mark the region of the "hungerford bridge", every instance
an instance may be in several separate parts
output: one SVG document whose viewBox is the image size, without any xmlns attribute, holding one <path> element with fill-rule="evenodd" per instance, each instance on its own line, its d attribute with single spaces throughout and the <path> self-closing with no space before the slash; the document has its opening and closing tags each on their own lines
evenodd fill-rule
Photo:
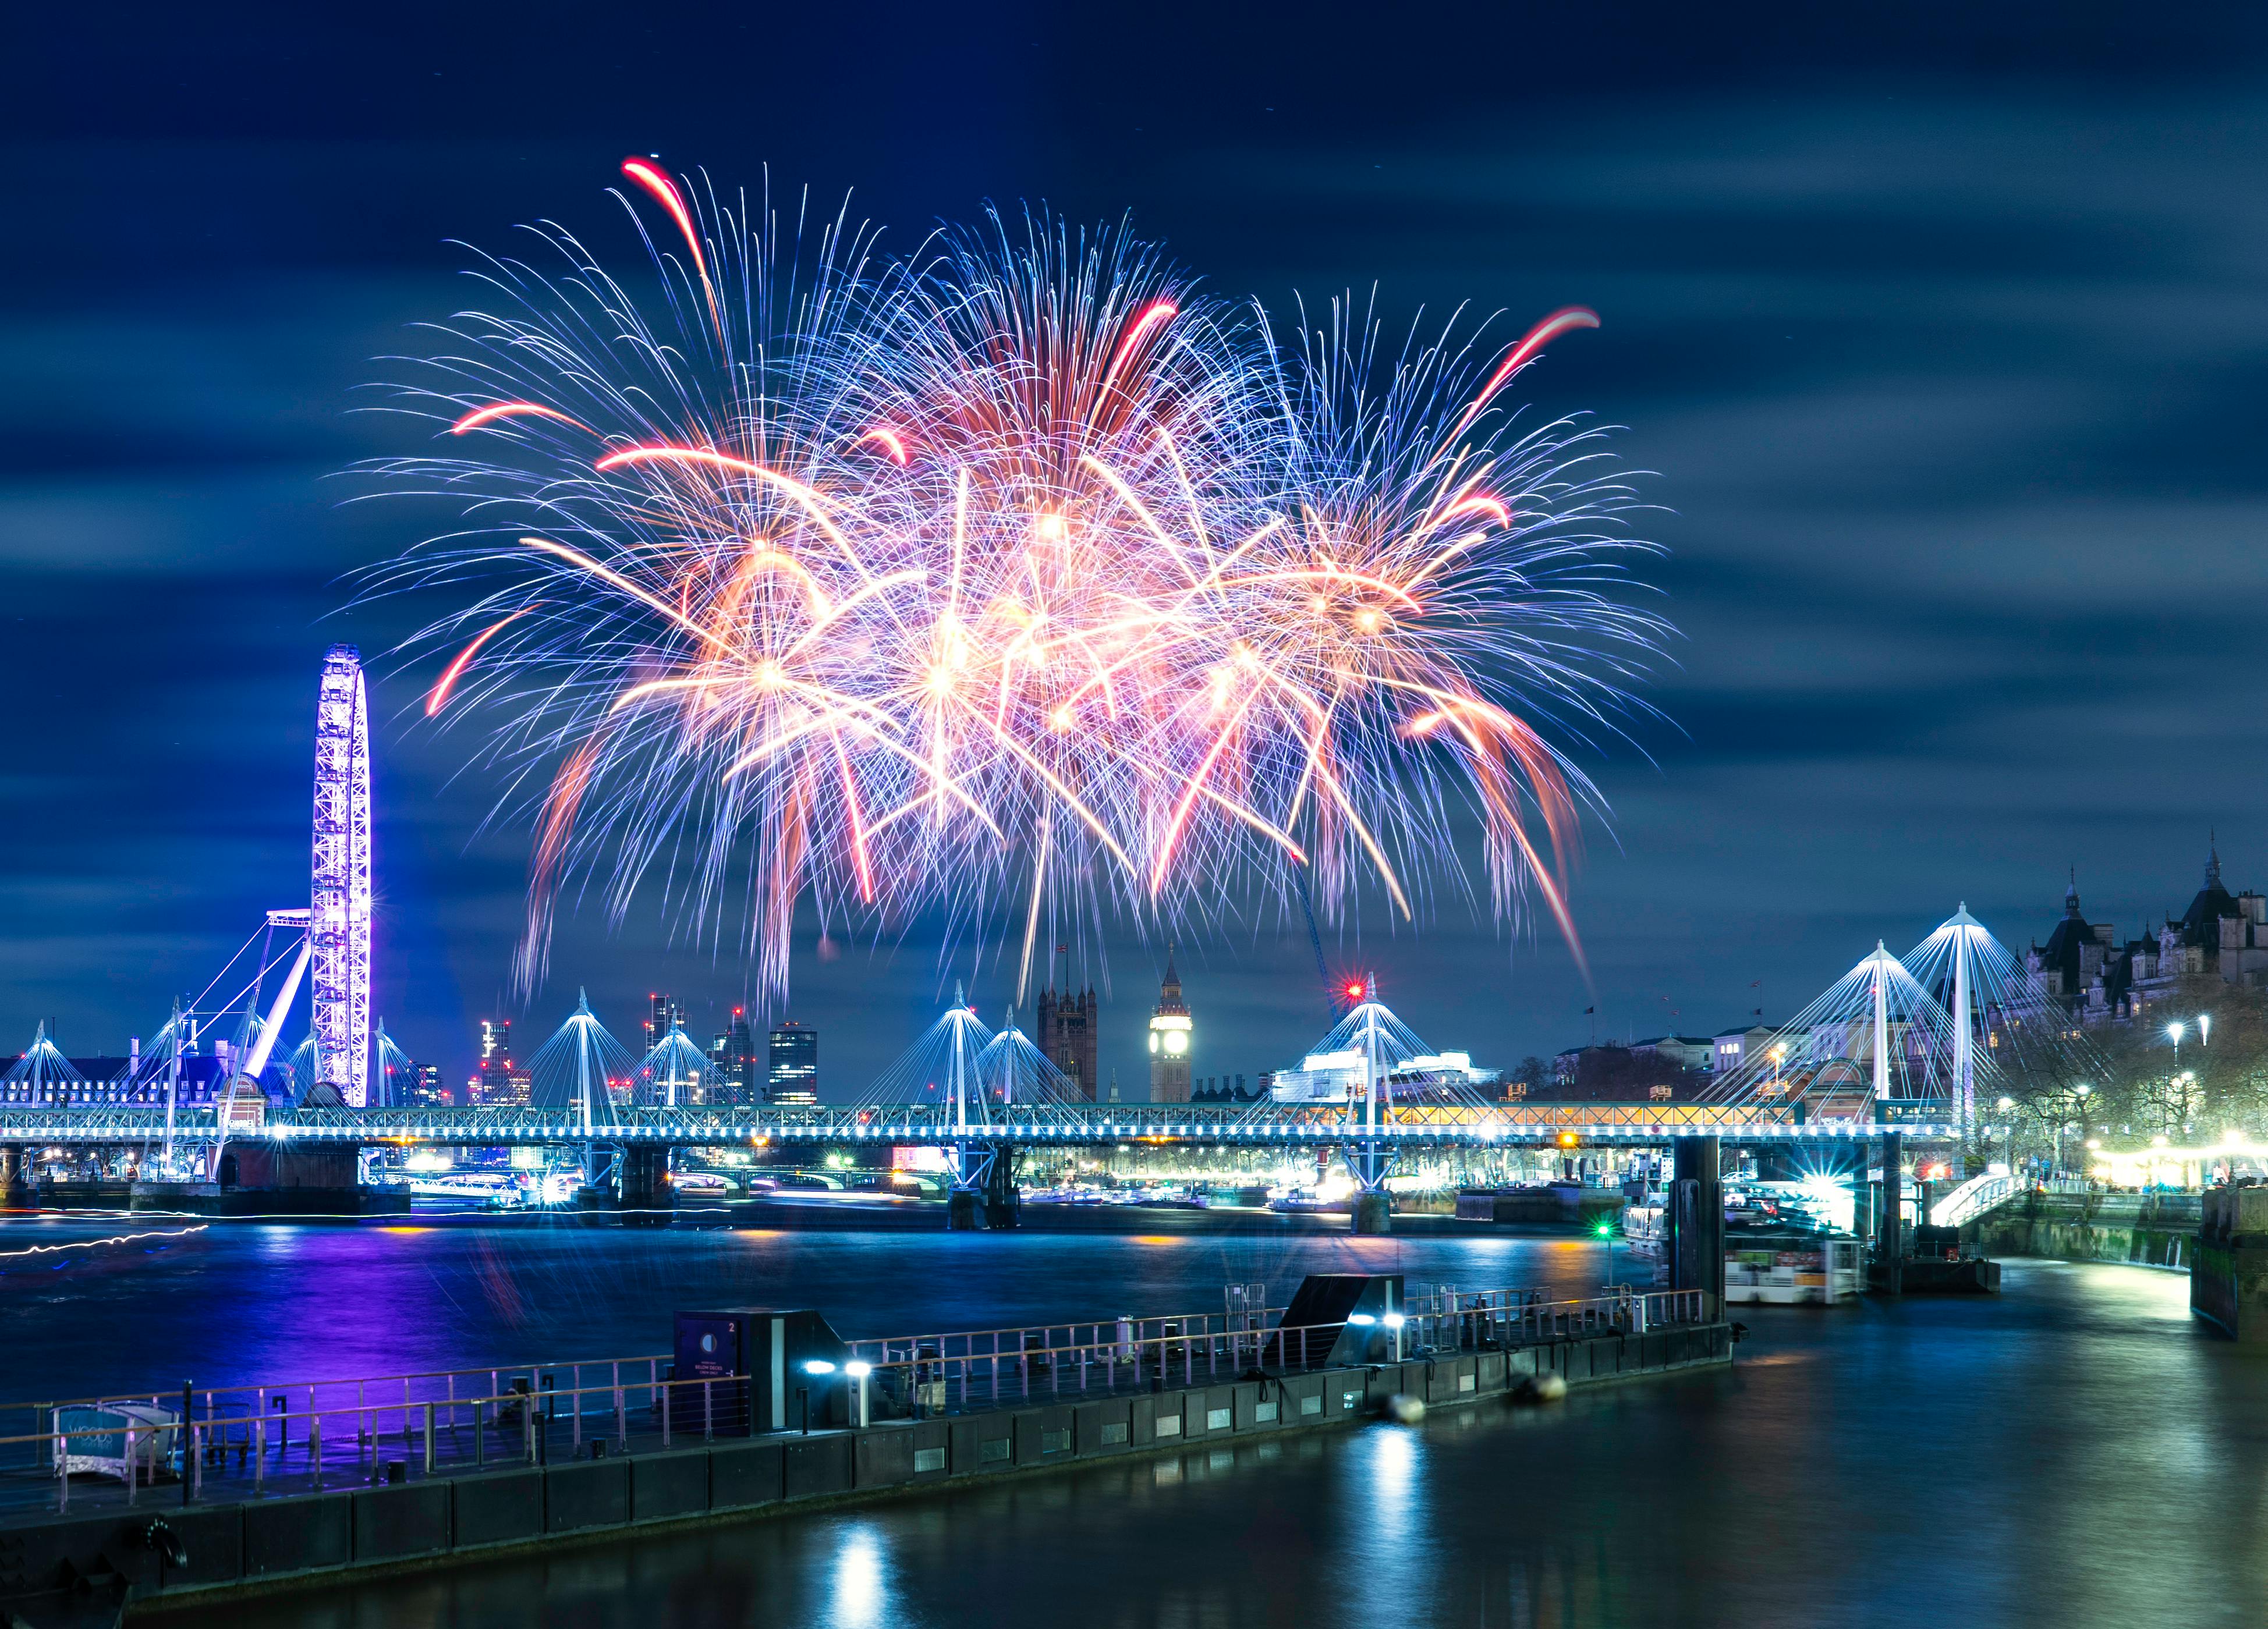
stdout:
<svg viewBox="0 0 2268 1629">
<path fill-rule="evenodd" d="M 370 1148 L 557 1146 L 583 1148 L 593 1175 L 611 1163 L 622 1203 L 634 1206 L 666 1194 L 669 1150 L 688 1148 L 929 1146 L 946 1150 L 956 1226 L 1012 1225 L 1016 1151 L 1123 1143 L 1302 1149 L 1342 1159 L 1354 1182 L 1358 1230 L 1387 1227 L 1386 1180 L 1398 1163 L 1437 1150 L 1560 1146 L 1674 1147 L 1679 1172 L 1715 1175 L 1719 1144 L 1848 1145 L 1883 1140 L 1885 1171 L 1896 1170 L 1900 1141 L 1961 1142 L 1995 1133 L 1975 1121 L 1972 1106 L 2013 1049 L 1999 1038 L 2023 1028 L 2012 960 L 1963 910 L 1905 959 L 1880 948 L 1690 1103 L 1509 1102 L 1484 1097 L 1460 1059 L 1435 1054 L 1369 991 L 1319 1043 L 1298 1073 L 1304 1097 L 1240 1104 L 1089 1103 L 1012 1024 L 994 1033 L 960 999 L 854 1104 L 748 1107 L 704 1104 L 707 1060 L 675 1026 L 643 1061 L 625 1053 L 583 1003 L 532 1060 L 532 1106 L 352 1107 L 315 1082 L 295 1106 L 281 1108 L 245 1078 L 211 1106 L 91 1101 L 71 1105 L 0 1103 L 0 1152 L 16 1172 L 49 1148 L 93 1154 L 166 1150 L 158 1169 L 217 1178 L 225 1148 L 261 1175 L 245 1185 L 352 1187 L 358 1152 Z M 1970 1022 L 1956 1023 L 1933 989 L 1950 991 Z"/>
<path fill-rule="evenodd" d="M 1360 1187 L 1374 1187 L 1395 1156 L 1432 1148 L 1542 1146 L 1570 1141 L 1638 1147 L 1702 1135 L 1745 1142 L 1852 1141 L 1896 1134 L 1939 1142 L 1998 1134 L 1975 1112 L 2028 1047 L 2086 1046 L 2056 1023 L 2011 956 L 1963 909 L 1902 959 L 1880 946 L 1787 1024 L 1751 1045 L 1691 1102 L 1511 1102 L 1484 1095 L 1459 1058 L 1437 1055 L 1368 991 L 1305 1059 L 1300 1101 L 1276 1093 L 1255 1105 L 1088 1102 L 1012 1024 L 994 1033 L 959 998 L 855 1103 L 755 1107 L 702 1103 L 715 1083 L 707 1058 L 675 1025 L 643 1060 L 624 1051 L 583 1002 L 531 1060 L 533 1106 L 356 1107 L 318 1076 L 293 1107 L 280 1108 L 245 1076 L 217 1104 L 173 1105 L 160 1078 L 109 1102 L 87 1093 L 70 1104 L 0 1101 L 0 1146 L 82 1148 L 244 1142 L 297 1148 L 587 1146 L 659 1149 L 776 1144 L 1076 1147 L 1125 1142 L 1342 1149 Z M 9 1075 L 18 1078 L 54 1047 L 42 1038 Z"/>
</svg>

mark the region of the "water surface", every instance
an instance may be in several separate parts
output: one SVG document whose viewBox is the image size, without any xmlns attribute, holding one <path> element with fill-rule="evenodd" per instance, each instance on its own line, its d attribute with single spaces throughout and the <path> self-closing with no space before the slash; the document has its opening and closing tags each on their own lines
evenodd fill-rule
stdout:
<svg viewBox="0 0 2268 1629">
<path fill-rule="evenodd" d="M 2213 1339 L 2190 1320 L 2183 1276 L 2105 1266 L 2010 1262 L 2001 1298 L 1874 1302 L 1843 1309 L 1742 1309 L 1749 1332 L 1733 1370 L 1580 1391 L 1560 1407 L 1440 1413 L 1418 1429 L 1378 1426 L 1087 1467 L 837 1511 L 791 1514 L 556 1554 L 234 1604 L 171 1618 L 187 1629 L 358 1629 L 382 1625 L 653 1629 L 656 1624 L 1105 1629 L 1376 1629 L 1382 1625 L 1609 1626 L 2257 1625 L 2268 1601 L 2268 1362 Z M 217 1381 L 285 1369 L 652 1349 L 674 1304 L 782 1298 L 824 1307 L 857 1332 L 1186 1305 L 1210 1309 L 1231 1279 L 1288 1286 L 1305 1270 L 1401 1270 L 1415 1280 L 1591 1288 L 1609 1270 L 1605 1249 L 1584 1239 L 1005 1236 L 670 1233 L 458 1228 L 239 1229 L 77 1252 L 63 1270 L 0 1258 L 11 1339 L 0 1356 L 14 1394 L 65 1350 L 85 1351 L 88 1376 L 180 1370 Z"/>
</svg>

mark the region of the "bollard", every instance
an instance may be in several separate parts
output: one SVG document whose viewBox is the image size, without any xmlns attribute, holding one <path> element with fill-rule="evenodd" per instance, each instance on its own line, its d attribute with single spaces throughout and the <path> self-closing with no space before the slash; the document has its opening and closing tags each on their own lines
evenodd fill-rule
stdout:
<svg viewBox="0 0 2268 1629">
<path fill-rule="evenodd" d="M 672 1437 L 671 1419 L 672 1410 L 670 1405 L 674 1401 L 666 1391 L 657 1388 L 657 1394 L 661 1401 L 662 1444 L 665 1450 L 670 1449 Z"/>
<path fill-rule="evenodd" d="M 435 1468 L 436 1446 L 435 1442 L 435 1405 L 429 1401 L 423 1405 L 423 1473 L 430 1478 Z"/>
<path fill-rule="evenodd" d="M 321 1471 L 320 1414 L 311 1413 L 307 1436 L 311 1475 L 316 1486 L 320 1487 Z"/>
<path fill-rule="evenodd" d="M 194 1421 L 194 1385 L 189 1380 L 182 1382 L 182 1406 L 176 1436 L 177 1449 L 183 1457 L 180 1476 L 182 1505 L 186 1508 L 192 1501 L 193 1486 L 201 1486 L 202 1455 Z"/>
<path fill-rule="evenodd" d="M 537 1464 L 537 1443 L 536 1414 L 534 1398 L 530 1398 L 520 1405 L 526 1458 L 530 1464 Z"/>
<path fill-rule="evenodd" d="M 57 1468 L 59 1486 L 58 1500 L 58 1513 L 66 1512 L 68 1508 L 70 1442 L 67 1435 L 58 1429 L 55 1435 Z M 56 1424 L 60 1411 L 50 1411 L 50 1427 Z"/>
<path fill-rule="evenodd" d="M 476 1451 L 475 1457 L 476 1468 L 485 1468 L 485 1454 L 486 1431 L 482 1417 L 482 1402 L 475 1398 L 473 1402 L 473 1421 Z"/>
<path fill-rule="evenodd" d="M 126 1502 L 130 1505 L 134 1502 L 134 1427 L 129 1425 L 126 1428 Z"/>
<path fill-rule="evenodd" d="M 266 1416 L 257 1415 L 254 1419 L 254 1445 L 255 1449 L 254 1478 L 256 1495 L 264 1488 L 264 1476 L 266 1438 Z"/>
<path fill-rule="evenodd" d="M 704 1378 L 703 1382 L 703 1441 L 713 1441 L 713 1381 Z"/>
</svg>

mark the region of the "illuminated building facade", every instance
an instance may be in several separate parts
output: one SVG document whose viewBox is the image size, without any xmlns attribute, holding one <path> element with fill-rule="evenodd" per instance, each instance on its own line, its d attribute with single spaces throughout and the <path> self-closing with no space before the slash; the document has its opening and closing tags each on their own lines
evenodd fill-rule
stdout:
<svg viewBox="0 0 2268 1629">
<path fill-rule="evenodd" d="M 1161 986 L 1160 997 L 1149 1024 L 1148 1046 L 1151 1055 L 1151 1101 L 1167 1103 L 1186 1103 L 1191 1099 L 1192 1023 L 1169 945 L 1167 961 Z"/>
<path fill-rule="evenodd" d="M 819 1037 L 816 1030 L 788 1020 L 773 1029 L 769 1035 L 765 1100 L 771 1104 L 810 1104 L 816 1101 Z"/>
<path fill-rule="evenodd" d="M 474 1104 L 497 1106 L 526 1106 L 531 1101 L 533 1077 L 525 1067 L 516 1064 L 512 1055 L 510 1019 L 496 1019 L 482 1021 L 481 1055 L 475 1074 L 468 1082 Z"/>
</svg>

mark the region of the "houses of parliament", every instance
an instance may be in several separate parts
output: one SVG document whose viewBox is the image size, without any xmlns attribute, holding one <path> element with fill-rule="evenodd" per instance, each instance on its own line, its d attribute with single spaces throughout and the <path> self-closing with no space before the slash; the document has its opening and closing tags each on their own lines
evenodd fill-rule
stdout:
<svg viewBox="0 0 2268 1629">
<path fill-rule="evenodd" d="M 1034 1026 L 1035 1045 L 1087 1101 L 1112 1100 L 1120 1095 L 1115 1078 L 1107 1087 L 1099 1075 L 1100 1002 L 1093 987 L 1072 990 L 1069 969 L 1069 946 L 1057 945 L 1049 982 L 1037 994 Z M 1148 1102 L 1182 1103 L 1191 1101 L 1195 1040 L 1193 1023 L 1169 947 L 1159 998 L 1147 1025 L 1150 1068 Z M 1055 968 L 1060 968 L 1061 983 L 1056 981 Z"/>
</svg>

